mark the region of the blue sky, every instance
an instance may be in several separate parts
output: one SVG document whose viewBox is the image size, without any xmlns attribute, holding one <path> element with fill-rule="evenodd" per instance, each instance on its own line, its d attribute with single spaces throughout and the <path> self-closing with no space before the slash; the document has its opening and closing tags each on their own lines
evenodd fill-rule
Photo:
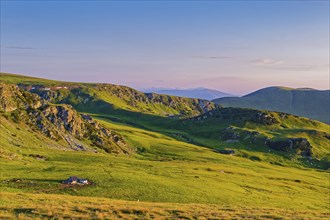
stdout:
<svg viewBox="0 0 330 220">
<path fill-rule="evenodd" d="M 207 87 L 237 94 L 243 94 L 263 87 L 275 85 L 294 87 L 311 87 L 322 89 L 329 89 L 329 1 L 165 1 L 12 1 L 1 1 L 1 71 L 62 80 L 92 82 L 104 82 L 127 85 L 139 89 L 153 87 L 180 88 Z"/>
</svg>

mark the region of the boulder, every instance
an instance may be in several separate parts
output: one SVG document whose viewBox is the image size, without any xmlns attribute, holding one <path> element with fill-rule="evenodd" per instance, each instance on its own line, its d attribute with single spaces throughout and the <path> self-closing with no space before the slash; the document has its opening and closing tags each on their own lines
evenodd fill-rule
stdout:
<svg viewBox="0 0 330 220">
<path fill-rule="evenodd" d="M 308 157 L 312 155 L 312 147 L 306 138 L 287 138 L 289 139 L 281 140 L 268 140 L 266 141 L 266 145 L 271 148 L 278 151 L 289 152 L 293 150 L 303 156 Z"/>
</svg>

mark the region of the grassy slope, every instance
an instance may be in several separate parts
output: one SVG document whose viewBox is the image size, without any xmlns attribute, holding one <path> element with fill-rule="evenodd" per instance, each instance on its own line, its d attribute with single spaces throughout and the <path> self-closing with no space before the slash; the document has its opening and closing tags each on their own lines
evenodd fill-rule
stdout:
<svg viewBox="0 0 330 220">
<path fill-rule="evenodd" d="M 307 138 L 311 143 L 313 147 L 313 153 L 315 157 L 328 162 L 330 159 L 329 145 L 330 143 L 326 136 L 329 132 L 329 125 L 316 121 L 289 115 L 285 118 L 280 117 L 279 113 L 271 112 L 271 114 L 281 123 L 272 125 L 263 125 L 250 122 L 245 122 L 241 120 L 236 120 L 231 119 L 227 120 L 213 116 L 210 116 L 206 119 L 184 121 L 183 123 L 176 125 L 177 128 L 185 131 L 185 135 L 198 142 L 203 143 L 207 146 L 214 148 L 219 148 L 232 147 L 246 150 L 249 149 L 253 152 L 262 152 L 264 153 L 262 157 L 270 155 L 269 148 L 264 146 L 264 143 L 250 142 L 251 139 L 242 137 L 241 138 L 239 143 L 235 143 L 221 142 L 219 139 L 219 134 L 221 130 L 225 130 L 229 126 L 236 128 L 236 131 L 255 131 L 259 133 L 258 137 L 279 139 L 286 138 Z M 252 115 L 255 110 L 242 110 L 242 114 L 250 111 Z M 221 112 L 223 111 L 230 112 L 231 109 L 216 110 L 216 111 Z M 238 111 L 236 109 L 232 109 L 233 110 Z"/>
<path fill-rule="evenodd" d="M 244 130 L 257 131 L 266 137 L 275 138 L 307 138 L 311 143 L 313 147 L 313 152 L 315 157 L 324 161 L 319 165 L 325 168 L 329 166 L 328 162 L 330 158 L 328 147 L 329 147 L 329 141 L 324 135 L 330 131 L 328 125 L 307 119 L 291 116 L 287 119 L 283 119 L 278 116 L 278 113 L 274 113 L 282 124 L 271 126 L 263 126 L 251 123 L 242 123 L 242 121 L 234 122 L 230 120 L 220 120 L 212 118 L 198 122 L 191 123 L 175 119 L 160 117 L 156 115 L 146 114 L 139 112 L 126 110 L 119 108 L 112 108 L 110 103 L 113 103 L 113 99 L 109 98 L 106 93 L 101 98 L 106 101 L 95 103 L 91 103 L 91 105 L 77 105 L 76 108 L 80 111 L 99 117 L 113 121 L 118 121 L 134 127 L 138 127 L 168 135 L 180 140 L 213 148 L 221 149 L 226 147 L 241 148 L 241 153 L 247 157 L 258 156 L 256 157 L 275 162 L 283 159 L 278 157 L 269 157 L 269 148 L 254 145 L 254 147 L 246 141 L 236 144 L 228 144 L 219 140 L 219 131 L 233 124 L 237 127 Z M 303 162 L 296 160 L 297 164 Z M 185 138 L 178 137 L 183 135 Z M 255 153 L 259 151 L 264 153 Z M 274 151 L 271 153 L 279 153 Z"/>
<path fill-rule="evenodd" d="M 85 202 L 80 211 L 73 202 L 65 206 L 70 215 L 93 216 L 97 214 L 112 215 L 104 210 L 116 208 L 108 207 L 109 203 L 126 204 L 125 202 L 118 202 L 111 200 L 103 200 L 100 205 L 100 198 L 86 199 L 80 196 L 102 197 L 137 201 L 183 203 L 218 204 L 207 208 L 210 214 L 224 206 L 234 209 L 235 214 L 243 216 L 252 216 L 248 212 L 253 209 L 254 215 L 262 216 L 266 212 L 276 216 L 290 216 L 293 211 L 297 216 L 322 217 L 329 208 L 329 172 L 304 168 L 300 166 L 293 166 L 285 160 L 280 166 L 270 164 L 268 159 L 261 161 L 253 161 L 249 159 L 218 154 L 209 149 L 181 141 L 167 135 L 180 132 L 195 137 L 188 129 L 177 130 L 171 126 L 177 126 L 178 120 L 149 115 L 123 110 L 110 110 L 115 115 L 104 114 L 113 120 L 98 117 L 104 125 L 121 133 L 132 146 L 136 147 L 140 154 L 129 156 L 115 156 L 103 153 L 79 152 L 62 149 L 58 144 L 47 140 L 39 133 L 33 131 L 21 124 L 15 124 L 1 117 L 1 191 L 6 199 L 3 203 L 0 215 L 19 216 L 38 216 L 50 209 L 42 209 L 39 204 L 41 198 L 52 202 L 54 210 L 66 209 L 58 204 L 64 197 L 76 202 L 80 197 Z M 59 182 L 71 175 L 75 175 L 88 178 L 94 181 L 97 185 L 81 188 L 59 188 Z M 140 212 L 134 213 L 134 207 L 140 207 L 138 203 L 129 203 L 128 211 L 124 211 L 120 208 L 118 213 L 129 218 L 134 215 L 138 217 Z M 174 216 L 173 212 L 168 213 L 169 206 L 179 206 L 174 204 L 160 204 L 160 214 Z M 180 205 L 177 209 L 182 211 L 191 218 L 197 214 L 193 211 L 187 211 L 192 206 Z M 207 141 L 208 137 L 196 136 L 198 140 L 211 146 L 216 139 Z M 46 161 L 34 159 L 30 154 L 39 154 L 46 157 Z M 23 178 L 22 182 L 5 181 L 13 178 Z M 30 196 L 29 203 L 20 202 L 25 196 Z M 197 211 L 201 212 L 206 206 L 198 205 Z M 200 123 L 197 128 L 202 130 L 207 128 Z M 147 212 L 152 212 L 153 208 L 147 204 Z M 92 210 L 87 207 L 95 207 L 102 211 Z M 286 122 L 294 124 L 302 122 L 290 121 Z M 45 216 L 54 214 L 46 212 Z M 26 215 L 19 210 L 27 211 Z M 28 193 L 36 193 L 35 197 Z M 126 123 L 113 122 L 115 120 Z M 216 123 L 211 125 L 214 129 Z M 256 125 L 250 124 L 251 128 Z M 18 198 L 13 200 L 8 198 Z"/>
<path fill-rule="evenodd" d="M 279 87 L 269 87 L 255 92 L 245 96 L 241 97 L 232 97 L 220 98 L 213 101 L 217 103 L 227 107 L 237 107 L 252 108 L 256 109 L 278 111 L 311 118 L 317 120 L 330 124 L 330 104 L 329 106 L 330 98 L 330 90 L 319 91 L 321 90 L 314 90 L 294 89 Z"/>
<path fill-rule="evenodd" d="M 114 111 L 117 109 L 121 109 L 129 111 L 162 116 L 173 115 L 180 115 L 184 116 L 197 115 L 203 112 L 201 108 L 204 104 L 208 103 L 211 108 L 215 107 L 214 103 L 209 103 L 208 101 L 204 100 L 185 98 L 173 96 L 154 94 L 146 94 L 125 86 L 106 84 L 80 83 L 68 82 L 63 82 L 24 76 L 5 73 L 0 73 L 1 82 L 5 83 L 18 84 L 26 86 L 38 86 L 55 87 L 59 86 L 64 87 L 68 87 L 68 89 L 61 89 L 54 91 L 50 91 L 50 95 L 54 95 L 57 96 L 49 101 L 55 102 L 72 104 L 74 106 L 79 110 L 83 110 L 88 105 L 102 109 L 107 109 L 107 111 Z M 39 92 L 39 94 L 45 95 L 45 92 Z"/>
<path fill-rule="evenodd" d="M 22 178 L 23 182 L 2 182 L 0 191 L 11 193 L 33 193 L 42 194 L 47 193 L 86 196 L 103 197 L 136 201 L 160 202 L 197 203 L 224 205 L 234 207 L 241 205 L 242 209 L 255 207 L 266 208 L 288 208 L 299 211 L 306 210 L 316 210 L 323 212 L 328 208 L 328 196 L 329 182 L 324 180 L 329 179 L 329 173 L 310 169 L 296 168 L 285 166 L 276 166 L 263 162 L 254 162 L 244 158 L 221 155 L 204 148 L 178 141 L 161 134 L 119 124 L 104 122 L 105 126 L 120 131 L 130 143 L 137 147 L 143 147 L 147 150 L 140 155 L 128 157 L 83 152 L 67 151 L 25 143 L 20 146 L 12 146 L 7 148 L 11 154 L 16 155 L 16 159 L 9 160 L 5 158 L 1 158 L 1 181 L 17 178 Z M 58 189 L 60 181 L 71 175 L 75 175 L 89 178 L 94 181 L 97 185 L 78 189 Z M 25 155 L 37 153 L 47 157 L 47 161 L 40 161 Z M 24 130 L 17 130 L 18 125 L 6 129 L 13 137 Z M 1 138 L 3 146 L 8 145 L 8 139 Z M 33 201 L 29 206 L 33 206 Z"/>
<path fill-rule="evenodd" d="M 120 110 L 113 112 L 102 111 L 102 114 L 94 113 L 98 111 L 83 109 L 103 120 L 116 121 L 130 126 L 139 127 L 148 130 L 158 132 L 174 138 L 178 140 L 216 149 L 223 149 L 228 148 L 235 149 L 238 156 L 257 159 L 278 164 L 287 164 L 328 169 L 330 164 L 329 139 L 325 138 L 329 131 L 329 125 L 315 121 L 290 115 L 284 119 L 279 116 L 279 113 L 271 112 L 281 123 L 267 126 L 241 120 L 225 120 L 221 118 L 211 117 L 209 115 L 207 119 L 193 120 L 181 120 L 165 118 L 134 113 Z M 296 155 L 288 155 L 288 153 L 272 150 L 265 146 L 265 138 L 279 139 L 286 138 L 307 138 L 313 147 L 313 158 L 318 160 L 308 161 Z M 243 139 L 249 135 L 241 136 L 240 142 L 234 143 L 230 143 L 220 140 L 221 131 L 230 126 L 234 127 L 238 131 L 255 131 L 260 133 L 256 142 L 250 142 L 251 138 Z M 249 114 L 255 110 L 234 110 L 243 112 L 232 114 L 235 115 Z M 230 111 L 230 109 L 221 109 L 215 111 Z"/>
<path fill-rule="evenodd" d="M 155 131 L 171 136 L 179 140 L 218 149 L 231 148 L 238 150 L 240 156 L 282 164 L 283 158 L 285 163 L 289 160 L 300 165 L 304 165 L 326 169 L 329 167 L 329 141 L 324 135 L 329 132 L 329 126 L 321 123 L 291 116 L 287 119 L 283 119 L 277 116 L 281 124 L 273 126 L 261 126 L 260 124 L 246 123 L 241 121 L 225 120 L 209 117 L 208 119 L 195 122 L 184 122 L 173 119 L 158 116 L 157 114 L 172 113 L 178 113 L 177 109 L 183 109 L 185 106 L 177 108 L 170 108 L 161 103 L 157 102 L 145 104 L 143 94 L 137 91 L 127 87 L 104 84 L 83 84 L 88 86 L 77 91 L 73 90 L 69 94 L 70 97 L 65 101 L 72 104 L 80 111 L 99 116 L 103 116 L 108 119 L 125 123 L 131 126 L 143 128 L 148 130 Z M 251 143 L 249 139 L 241 141 L 238 143 L 229 143 L 219 140 L 219 135 L 220 131 L 231 125 L 233 125 L 241 131 L 258 131 L 263 138 L 291 138 L 296 137 L 303 138 L 307 138 L 313 146 L 314 157 L 321 161 L 305 161 L 296 157 L 294 158 L 290 157 L 285 153 L 274 151 L 269 152 L 269 148 L 264 146 L 264 142 L 260 138 L 259 144 Z M 22 82 L 34 85 L 39 82 L 39 79 L 24 77 L 18 75 L 4 74 L 2 80 L 14 83 Z M 41 84 L 52 85 L 66 85 L 57 81 L 45 80 L 41 80 Z M 83 85 L 78 83 L 71 83 L 71 85 Z M 239 114 L 249 112 L 243 111 L 234 114 Z M 89 101 L 85 104 L 86 95 Z M 290 91 L 286 87 L 281 90 Z M 164 96 L 165 102 L 169 96 Z M 144 111 L 151 108 L 151 112 Z M 175 103 L 181 103 L 178 99 Z M 89 96 L 98 97 L 93 99 Z M 190 112 L 193 110 L 189 109 L 186 111 Z"/>
<path fill-rule="evenodd" d="M 1 72 L 0 75 L 0 79 L 2 83 L 6 83 L 15 84 L 23 83 L 29 85 L 43 85 L 51 87 L 52 86 L 56 86 L 60 84 L 64 86 L 78 85 L 89 84 L 87 83 L 67 82 L 60 81 L 34 77 L 27 76 L 16 74 L 9 73 L 5 73 Z"/>
<path fill-rule="evenodd" d="M 273 208 L 243 208 L 239 206 L 233 207 L 216 205 L 190 204 L 134 202 L 117 200 L 102 198 L 75 196 L 36 194 L 31 194 L 23 193 L 19 194 L 7 193 L 1 193 L 1 217 L 4 219 L 33 219 L 37 218 L 54 219 L 147 219 L 238 219 L 257 219 L 261 220 L 272 219 L 286 219 L 290 220 L 297 219 L 329 219 L 329 214 L 321 211 L 311 210 L 302 211 Z M 31 204 L 31 201 L 35 202 Z"/>
</svg>

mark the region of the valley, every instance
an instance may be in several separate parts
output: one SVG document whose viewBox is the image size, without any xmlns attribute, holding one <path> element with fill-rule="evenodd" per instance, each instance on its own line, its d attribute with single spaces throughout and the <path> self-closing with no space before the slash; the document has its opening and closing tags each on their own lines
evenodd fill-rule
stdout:
<svg viewBox="0 0 330 220">
<path fill-rule="evenodd" d="M 197 219 L 202 215 L 206 218 L 287 219 L 329 219 L 329 166 L 330 156 L 329 124 L 278 112 L 233 108 L 226 108 L 209 101 L 154 94 L 145 94 L 127 87 L 104 84 L 91 84 L 62 82 L 1 73 L 1 149 L 0 153 L 1 179 L 1 205 L 0 216 L 5 219 L 25 218 L 65 218 L 69 216 L 77 218 L 172 219 Z M 95 185 L 80 187 L 61 187 L 61 182 L 72 175 L 91 179 Z M 39 201 L 48 201 L 47 206 L 41 206 Z M 235 153 L 224 153 L 231 150 Z"/>
</svg>

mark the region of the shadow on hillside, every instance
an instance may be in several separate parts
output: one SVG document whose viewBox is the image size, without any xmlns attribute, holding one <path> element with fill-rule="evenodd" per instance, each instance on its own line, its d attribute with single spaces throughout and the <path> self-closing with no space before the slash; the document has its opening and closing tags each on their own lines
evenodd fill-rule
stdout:
<svg viewBox="0 0 330 220">
<path fill-rule="evenodd" d="M 153 115 L 147 113 L 137 112 L 132 111 L 123 109 L 115 108 L 113 105 L 102 100 L 98 100 L 92 102 L 87 105 L 76 105 L 74 106 L 78 111 L 90 114 L 94 117 L 124 124 L 149 131 L 153 132 L 157 132 L 170 137 L 176 139 L 176 140 L 211 148 L 211 147 L 199 142 L 197 142 L 189 138 L 184 135 L 186 133 L 183 126 L 183 119 L 178 118 L 174 117 L 169 117 Z M 179 134 L 180 138 L 177 138 Z"/>
<path fill-rule="evenodd" d="M 61 180 L 57 179 L 43 179 L 39 178 L 41 179 L 31 178 L 27 178 L 29 179 L 24 179 L 24 181 L 40 182 L 51 183 L 61 183 L 64 179 Z"/>
<path fill-rule="evenodd" d="M 94 117 L 99 119 L 112 121 L 142 129 L 153 132 L 156 132 L 180 141 L 211 149 L 217 148 L 217 147 L 200 142 L 197 141 L 192 137 L 194 133 L 198 132 L 197 126 L 195 131 L 194 126 L 188 126 L 185 124 L 183 119 L 170 117 L 164 117 L 141 112 L 136 112 L 128 110 L 116 108 L 113 105 L 102 100 L 95 100 L 87 104 L 81 104 L 73 106 L 79 111 L 90 114 Z M 250 149 L 244 148 L 245 150 L 250 151 L 256 152 L 267 153 L 265 149 L 257 148 Z M 281 152 L 272 152 L 289 160 L 290 160 L 290 155 L 285 155 Z M 226 114 L 233 109 L 237 111 L 237 108 L 226 108 L 225 112 Z M 237 113 L 234 114 L 237 119 L 241 119 L 242 115 Z M 230 125 L 236 124 L 235 120 L 232 122 L 226 122 Z M 254 161 L 255 161 L 254 157 L 246 157 Z M 304 163 L 304 166 L 310 167 L 310 165 Z M 323 163 L 319 168 L 323 169 Z M 224 143 L 219 143 L 219 147 Z M 255 111 L 254 109 L 249 111 Z M 217 150 L 213 151 L 217 153 Z M 259 161 L 259 158 L 256 160 Z"/>
<path fill-rule="evenodd" d="M 17 208 L 13 209 L 13 211 L 15 214 L 17 216 L 21 214 L 29 215 L 34 216 L 35 213 L 34 213 L 36 209 L 32 208 Z"/>
</svg>

